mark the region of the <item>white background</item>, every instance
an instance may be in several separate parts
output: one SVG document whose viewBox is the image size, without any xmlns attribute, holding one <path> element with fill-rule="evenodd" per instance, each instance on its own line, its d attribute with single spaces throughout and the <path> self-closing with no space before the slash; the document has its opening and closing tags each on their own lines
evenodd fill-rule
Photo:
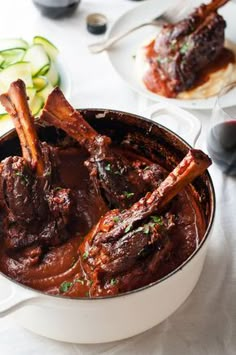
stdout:
<svg viewBox="0 0 236 355">
<path fill-rule="evenodd" d="M 236 354 L 236 201 L 236 178 L 223 176 L 217 167 L 213 166 L 210 170 L 215 185 L 217 201 L 217 211 L 213 236 L 210 243 L 204 269 L 199 282 L 192 294 L 182 307 L 166 321 L 145 333 L 130 339 L 116 343 L 95 345 L 78 345 L 59 343 L 33 334 L 17 326 L 11 318 L 0 319 L 0 355 L 39 355 L 103 354 L 134 354 L 197 355 L 201 354 L 220 355 Z M 138 113 L 151 103 L 132 92 L 121 80 L 113 70 L 105 53 L 97 56 L 90 55 L 86 45 L 103 38 L 86 33 L 85 19 L 88 14 L 94 12 L 101 12 L 107 15 L 110 24 L 123 13 L 140 3 L 127 0 L 82 0 L 80 6 L 74 16 L 68 19 L 53 21 L 42 17 L 29 0 L 1 0 L 0 13 L 0 37 L 22 37 L 30 40 L 35 34 L 45 36 L 57 45 L 61 52 L 72 77 L 72 94 L 71 103 L 77 107 L 92 107 L 113 108 Z M 205 135 L 211 112 L 207 111 L 195 111 L 195 115 L 200 119 L 203 125 L 203 132 L 198 143 L 201 148 L 205 149 Z"/>
</svg>

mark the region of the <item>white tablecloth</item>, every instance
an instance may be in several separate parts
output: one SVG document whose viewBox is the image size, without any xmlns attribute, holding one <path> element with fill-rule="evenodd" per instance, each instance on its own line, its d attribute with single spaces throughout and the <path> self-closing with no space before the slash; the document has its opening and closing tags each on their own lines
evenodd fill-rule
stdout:
<svg viewBox="0 0 236 355">
<path fill-rule="evenodd" d="M 212 174 L 216 192 L 217 202 L 217 210 L 213 237 L 211 239 L 203 272 L 197 286 L 189 298 L 177 312 L 160 325 L 136 337 L 115 343 L 95 345 L 76 345 L 57 342 L 35 335 L 17 326 L 11 317 L 0 319 L 0 355 L 26 355 L 41 354 L 48 355 L 55 354 L 59 355 L 84 354 L 133 354 L 198 355 L 203 354 L 217 355 L 236 354 L 236 178 L 223 176 L 217 167 L 213 166 L 210 170 Z M 109 25 L 121 14 L 139 4 L 128 0 L 83 0 L 76 14 L 69 19 L 53 21 L 42 17 L 34 7 L 30 0 L 2 0 L 0 10 L 0 37 L 21 36 L 30 40 L 36 33 L 47 37 L 59 47 L 70 71 L 72 79 L 72 103 L 79 107 L 98 107 L 115 108 L 137 113 L 147 105 L 152 103 L 142 99 L 125 85 L 114 71 L 104 53 L 98 56 L 89 55 L 87 44 L 102 38 L 87 33 L 85 23 L 86 15 L 92 12 L 102 12 L 108 15 Z M 205 132 L 210 115 L 209 111 L 195 111 L 196 116 L 200 119 L 203 125 L 203 132 L 199 140 L 198 146 L 205 148 Z"/>
</svg>

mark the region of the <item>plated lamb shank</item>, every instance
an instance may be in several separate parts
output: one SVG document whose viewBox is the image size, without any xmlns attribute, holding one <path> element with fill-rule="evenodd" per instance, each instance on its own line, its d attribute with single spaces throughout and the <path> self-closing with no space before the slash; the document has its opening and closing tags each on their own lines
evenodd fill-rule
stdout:
<svg viewBox="0 0 236 355">
<path fill-rule="evenodd" d="M 149 63 L 160 73 L 160 76 L 167 86 L 165 96 L 174 96 L 178 93 L 187 90 L 193 86 L 199 73 L 204 68 L 215 60 L 220 54 L 224 46 L 225 37 L 224 32 L 226 25 L 225 21 L 222 16 L 217 13 L 217 9 L 229 1 L 227 0 L 214 0 L 208 5 L 203 4 L 185 19 L 175 24 L 170 24 L 164 25 L 160 33 L 155 40 L 154 49 L 158 56 Z"/>
</svg>

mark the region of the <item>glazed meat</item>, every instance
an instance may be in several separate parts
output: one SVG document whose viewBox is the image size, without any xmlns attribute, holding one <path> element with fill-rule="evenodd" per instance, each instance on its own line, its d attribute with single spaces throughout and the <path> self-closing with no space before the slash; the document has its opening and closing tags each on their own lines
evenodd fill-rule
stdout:
<svg viewBox="0 0 236 355">
<path fill-rule="evenodd" d="M 214 61 L 220 54 L 224 46 L 225 37 L 224 32 L 226 24 L 222 16 L 217 13 L 217 9 L 225 4 L 229 0 L 213 0 L 209 5 L 202 5 L 198 8 L 187 18 L 173 25 L 169 24 L 164 26 L 160 33 L 156 38 L 154 48 L 157 55 L 158 68 L 155 70 L 159 70 L 162 78 L 166 81 L 169 92 L 178 93 L 186 90 L 192 87 L 196 80 L 198 73 L 210 63 Z"/>
<path fill-rule="evenodd" d="M 142 171 L 133 166 L 128 159 L 111 148 L 111 139 L 107 136 L 98 134 L 84 119 L 81 114 L 70 105 L 66 100 L 59 88 L 56 88 L 49 96 L 40 119 L 65 131 L 70 136 L 77 140 L 81 146 L 85 147 L 91 156 L 85 163 L 89 170 L 91 180 L 96 191 L 101 191 L 101 194 L 105 199 L 109 206 L 113 208 L 126 208 L 130 206 L 147 192 L 150 184 L 142 178 Z"/>
<path fill-rule="evenodd" d="M 112 294 L 128 291 L 154 281 L 153 276 L 160 264 L 170 253 L 172 249 L 172 240 L 168 237 L 168 233 L 175 223 L 175 216 L 168 212 L 166 212 L 166 208 L 171 200 L 188 184 L 196 177 L 204 172 L 207 167 L 211 164 L 210 159 L 200 151 L 195 150 L 191 150 L 175 169 L 171 172 L 158 188 L 151 193 L 149 193 L 130 208 L 124 211 L 114 210 L 107 213 L 94 228 L 92 232 L 88 234 L 80 248 L 80 252 L 82 257 L 84 270 L 87 275 L 88 279 L 92 282 L 91 295 Z"/>
<path fill-rule="evenodd" d="M 19 137 L 22 149 L 23 157 L 16 156 L 7 158 L 1 162 L 0 195 L 0 202 L 5 214 L 3 222 L 3 233 L 5 242 L 8 248 L 19 248 L 29 246 L 40 241 L 40 245 L 56 245 L 65 240 L 68 236 L 66 228 L 69 218 L 71 210 L 72 202 L 69 189 L 55 189 L 51 184 L 54 171 L 53 160 L 53 148 L 44 143 L 39 142 L 30 112 L 28 106 L 24 83 L 19 80 L 16 82 L 12 83 L 8 92 L 0 96 L 0 100 L 12 117 Z"/>
</svg>

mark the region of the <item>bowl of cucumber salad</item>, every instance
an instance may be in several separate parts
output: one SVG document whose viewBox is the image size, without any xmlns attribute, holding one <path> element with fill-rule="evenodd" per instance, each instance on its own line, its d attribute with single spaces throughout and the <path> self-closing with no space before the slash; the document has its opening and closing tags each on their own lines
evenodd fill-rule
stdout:
<svg viewBox="0 0 236 355">
<path fill-rule="evenodd" d="M 0 39 L 0 94 L 6 92 L 12 82 L 18 79 L 22 79 L 25 83 L 31 111 L 33 116 L 38 116 L 48 96 L 55 86 L 60 86 L 68 99 L 70 95 L 70 81 L 61 61 L 57 47 L 49 40 L 41 36 L 34 36 L 31 42 L 29 42 L 21 38 Z M 10 117 L 4 110 L 4 109 L 0 104 L 0 136 L 13 127 Z"/>
</svg>

